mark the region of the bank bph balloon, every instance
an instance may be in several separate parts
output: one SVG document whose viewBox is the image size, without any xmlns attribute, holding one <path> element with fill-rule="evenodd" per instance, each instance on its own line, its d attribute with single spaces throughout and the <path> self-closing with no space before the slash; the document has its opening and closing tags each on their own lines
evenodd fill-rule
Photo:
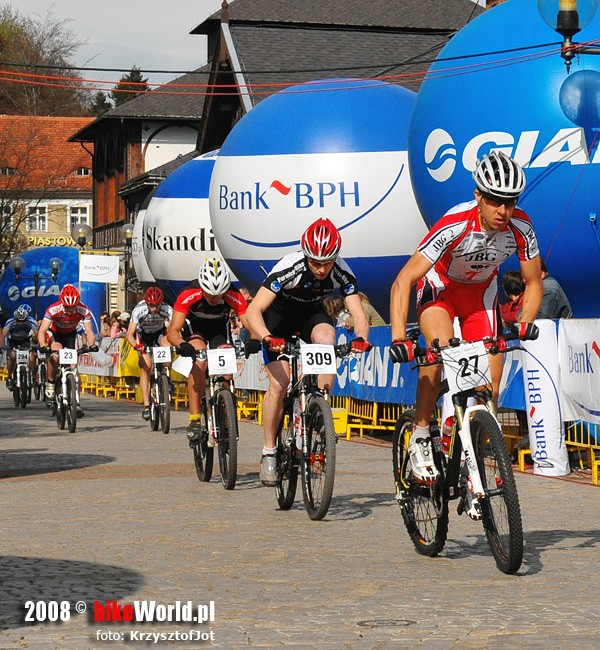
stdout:
<svg viewBox="0 0 600 650">
<path fill-rule="evenodd" d="M 418 94 L 409 133 L 409 158 L 415 194 L 421 211 L 429 224 L 435 223 L 453 205 L 473 197 L 474 184 L 471 175 L 478 159 L 495 148 L 515 158 L 525 169 L 527 186 L 518 204 L 532 217 L 541 250 L 550 272 L 562 284 L 577 317 L 600 316 L 600 242 L 596 214 L 600 214 L 598 191 L 600 184 L 600 153 L 597 146 L 600 123 L 600 56 L 582 54 L 574 59 L 569 74 L 560 55 L 559 36 L 542 19 L 535 0 L 510 0 L 483 13 L 453 37 L 432 66 Z M 600 17 L 596 14 L 591 23 L 573 39 L 582 42 L 596 38 L 600 32 Z M 519 264 L 514 257 L 499 269 L 501 273 Z"/>
<path fill-rule="evenodd" d="M 390 285 L 427 230 L 414 198 L 408 168 L 407 134 L 416 94 L 401 87 L 373 80 L 338 79 L 314 82 L 291 87 L 265 99 L 243 117 L 228 136 L 219 152 L 210 184 L 210 216 L 218 247 L 241 282 L 256 290 L 274 263 L 284 255 L 300 248 L 300 236 L 309 224 L 321 217 L 330 218 L 341 231 L 343 242 L 341 254 L 358 277 L 360 287 L 382 313 L 388 314 Z"/>
</svg>

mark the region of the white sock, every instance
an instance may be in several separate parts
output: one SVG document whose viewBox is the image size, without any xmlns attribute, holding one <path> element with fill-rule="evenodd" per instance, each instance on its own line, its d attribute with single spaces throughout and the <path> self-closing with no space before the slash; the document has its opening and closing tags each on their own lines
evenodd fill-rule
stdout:
<svg viewBox="0 0 600 650">
<path fill-rule="evenodd" d="M 276 448 L 271 448 L 263 447 L 262 455 L 265 456 L 274 456 L 276 453 Z"/>
<path fill-rule="evenodd" d="M 410 444 L 414 443 L 417 439 L 422 438 L 429 438 L 430 434 L 429 427 L 415 426 L 412 434 L 411 435 Z"/>
</svg>

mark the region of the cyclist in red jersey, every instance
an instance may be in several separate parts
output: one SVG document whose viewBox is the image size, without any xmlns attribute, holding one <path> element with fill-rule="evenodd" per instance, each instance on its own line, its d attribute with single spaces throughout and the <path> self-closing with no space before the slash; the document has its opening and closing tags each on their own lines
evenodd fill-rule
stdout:
<svg viewBox="0 0 600 650">
<path fill-rule="evenodd" d="M 92 326 L 91 312 L 88 307 L 81 302 L 81 297 L 77 288 L 71 284 L 65 284 L 60 293 L 59 300 L 48 307 L 41 322 L 38 334 L 38 340 L 41 346 L 47 345 L 52 351 L 57 351 L 63 348 L 69 348 L 74 349 L 76 344 L 77 328 L 82 322 L 87 338 L 87 344 L 90 348 L 95 345 L 95 336 Z M 46 385 L 46 400 L 51 401 L 54 397 L 54 379 L 58 364 L 58 360 L 55 355 L 50 355 L 48 366 L 48 381 Z"/>
<path fill-rule="evenodd" d="M 419 327 L 428 345 L 435 339 L 445 346 L 454 335 L 453 320 L 458 317 L 463 339 L 473 341 L 497 334 L 497 274 L 499 265 L 514 253 L 518 255 L 522 275 L 526 284 L 520 322 L 516 323 L 521 340 L 537 339 L 538 329 L 534 322 L 542 299 L 539 247 L 529 216 L 515 205 L 525 186 L 525 176 L 520 166 L 504 152 L 493 151 L 479 161 L 473 175 L 476 186 L 473 201 L 455 206 L 435 224 L 394 281 L 391 292 L 391 331 L 393 341 L 390 348 L 390 358 L 395 362 L 413 361 L 414 355 L 413 343 L 405 338 L 411 288 L 417 284 L 417 310 Z M 438 474 L 430 452 L 429 422 L 437 400 L 442 369 L 439 365 L 420 368 L 416 404 L 416 425 L 410 441 L 409 451 L 415 475 L 419 480 L 431 480 Z M 497 399 L 502 370 L 502 356 L 489 356 L 493 396 Z"/>
<path fill-rule="evenodd" d="M 206 349 L 208 344 L 212 348 L 231 343 L 228 333 L 228 324 L 232 310 L 240 319 L 243 325 L 247 327 L 245 314 L 248 305 L 243 295 L 231 285 L 231 276 L 228 268 L 223 260 L 216 258 L 206 258 L 199 269 L 198 280 L 198 287 L 183 290 L 179 295 L 173 307 L 173 316 L 167 331 L 167 339 L 174 346 L 179 347 L 179 353 L 183 356 L 193 357 L 197 350 Z M 193 364 L 187 383 L 189 406 L 189 415 L 188 434 L 190 438 L 199 434 L 201 426 L 201 401 L 205 395 L 207 362 L 198 360 Z"/>
</svg>

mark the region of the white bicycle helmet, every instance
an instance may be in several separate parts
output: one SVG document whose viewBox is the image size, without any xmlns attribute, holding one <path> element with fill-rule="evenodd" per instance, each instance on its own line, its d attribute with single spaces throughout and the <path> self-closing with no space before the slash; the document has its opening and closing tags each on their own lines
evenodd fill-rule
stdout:
<svg viewBox="0 0 600 650">
<path fill-rule="evenodd" d="M 505 199 L 517 199 L 524 190 L 526 183 L 525 175 L 519 164 L 502 151 L 493 151 L 480 160 L 472 175 L 477 187 L 482 193 Z"/>
<path fill-rule="evenodd" d="M 204 292 L 210 295 L 216 296 L 224 294 L 230 286 L 231 280 L 231 275 L 224 261 L 218 258 L 206 258 L 199 269 L 198 280 L 200 286 Z"/>
<path fill-rule="evenodd" d="M 14 312 L 13 316 L 14 316 L 15 320 L 21 322 L 26 321 L 29 315 L 29 313 L 23 306 L 19 306 Z"/>
</svg>

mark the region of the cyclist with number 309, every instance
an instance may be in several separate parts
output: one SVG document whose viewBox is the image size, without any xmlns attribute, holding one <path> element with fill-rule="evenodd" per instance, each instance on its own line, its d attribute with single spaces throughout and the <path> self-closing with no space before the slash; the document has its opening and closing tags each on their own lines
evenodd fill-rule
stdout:
<svg viewBox="0 0 600 650">
<path fill-rule="evenodd" d="M 166 336 L 167 324 L 172 319 L 173 308 L 165 303 L 163 291 L 158 286 L 151 286 L 145 291 L 144 299 L 137 304 L 132 311 L 126 335 L 127 341 L 139 352 L 139 365 L 141 370 L 140 385 L 143 401 L 143 407 L 142 416 L 144 420 L 150 420 L 150 375 L 153 364 L 152 357 L 146 349 L 156 346 L 169 346 Z"/>
<path fill-rule="evenodd" d="M 284 399 L 290 379 L 290 366 L 287 360 L 277 358 L 285 351 L 286 343 L 299 331 L 301 339 L 308 342 L 334 345 L 336 341 L 334 325 L 323 304 L 323 297 L 337 289 L 341 292 L 346 308 L 354 319 L 356 338 L 353 342 L 353 349 L 364 352 L 370 348 L 368 341 L 369 325 L 361 303 L 356 279 L 349 267 L 339 256 L 342 235 L 329 219 L 319 219 L 308 227 L 301 238 L 302 250 L 285 256 L 275 265 L 254 298 L 247 312 L 249 327 L 254 337 L 263 341 L 269 386 L 263 400 L 264 443 L 260 475 L 263 485 L 275 486 L 277 479 L 276 449 L 275 444 L 277 429 L 282 417 Z M 328 375 L 319 375 L 319 386 L 331 390 L 335 377 Z"/>
<path fill-rule="evenodd" d="M 408 362 L 414 359 L 414 343 L 407 338 L 406 328 L 411 288 L 417 284 L 417 310 L 419 326 L 428 346 L 437 339 L 440 346 L 446 346 L 454 336 L 453 321 L 458 318 L 463 340 L 474 341 L 497 335 L 497 274 L 499 265 L 513 254 L 517 253 L 523 278 L 526 284 L 520 322 L 515 324 L 521 340 L 532 340 L 538 337 L 538 328 L 534 323 L 543 294 L 538 244 L 530 218 L 516 204 L 525 187 L 525 175 L 519 164 L 503 152 L 493 151 L 479 161 L 473 174 L 476 187 L 473 201 L 460 204 L 450 210 L 435 224 L 396 278 L 391 291 L 391 335 L 390 357 L 395 362 Z M 416 403 L 416 426 L 410 440 L 409 450 L 415 478 L 429 482 L 437 477 L 438 471 L 432 459 L 429 425 L 438 395 L 441 378 L 441 366 L 420 367 Z M 493 399 L 497 400 L 502 368 L 502 356 L 489 356 Z"/>
</svg>

